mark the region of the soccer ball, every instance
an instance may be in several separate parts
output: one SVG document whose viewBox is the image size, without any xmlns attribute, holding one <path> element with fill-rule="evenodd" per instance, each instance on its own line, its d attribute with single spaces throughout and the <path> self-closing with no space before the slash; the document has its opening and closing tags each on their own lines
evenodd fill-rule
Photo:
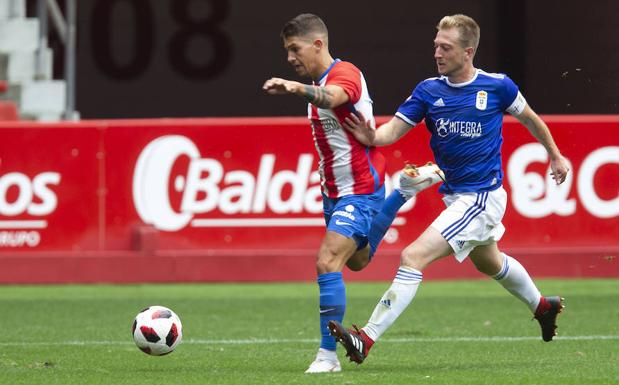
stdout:
<svg viewBox="0 0 619 385">
<path fill-rule="evenodd" d="M 134 341 L 138 348 L 147 354 L 158 356 L 171 353 L 181 341 L 182 337 L 182 325 L 179 317 L 171 309 L 161 306 L 150 306 L 137 314 L 133 323 L 132 330 Z"/>
</svg>

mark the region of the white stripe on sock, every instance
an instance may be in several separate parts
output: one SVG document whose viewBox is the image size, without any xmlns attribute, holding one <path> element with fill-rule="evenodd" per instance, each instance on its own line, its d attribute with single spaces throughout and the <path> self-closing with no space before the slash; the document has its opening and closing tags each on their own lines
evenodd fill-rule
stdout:
<svg viewBox="0 0 619 385">
<path fill-rule="evenodd" d="M 415 295 L 423 276 L 421 272 L 412 268 L 401 266 L 396 274 L 391 286 L 384 294 L 374 310 L 367 324 L 363 329 L 370 338 L 375 342 L 390 327 L 411 302 Z"/>
<path fill-rule="evenodd" d="M 496 280 L 513 295 L 525 303 L 530 308 L 531 312 L 535 312 L 541 298 L 541 294 L 524 267 L 515 259 L 506 254 L 503 253 L 505 259 L 504 262 L 504 267 L 499 275 L 502 274 L 504 275 Z M 506 272 L 502 272 L 505 268 Z"/>
</svg>

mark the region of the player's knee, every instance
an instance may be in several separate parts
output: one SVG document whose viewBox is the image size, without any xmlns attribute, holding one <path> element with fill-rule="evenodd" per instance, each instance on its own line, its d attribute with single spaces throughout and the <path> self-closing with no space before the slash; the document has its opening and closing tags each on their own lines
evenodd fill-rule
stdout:
<svg viewBox="0 0 619 385">
<path fill-rule="evenodd" d="M 502 254 L 496 253 L 482 252 L 484 250 L 474 249 L 469 255 L 470 260 L 472 261 L 478 271 L 484 274 L 489 276 L 493 276 L 500 272 L 503 266 L 503 258 Z"/>
<path fill-rule="evenodd" d="M 338 255 L 323 248 L 319 254 L 316 263 L 316 269 L 319 274 L 337 271 L 340 271 L 343 264 L 339 260 Z"/>
<path fill-rule="evenodd" d="M 410 245 L 404 249 L 401 254 L 401 260 L 400 262 L 402 266 L 410 267 L 416 269 L 420 271 L 424 269 L 427 263 L 424 260 L 423 253 L 419 249 L 412 245 Z"/>
<path fill-rule="evenodd" d="M 501 271 L 502 266 L 492 262 L 493 261 L 486 261 L 482 260 L 482 261 L 477 260 L 477 261 L 473 260 L 473 262 L 477 270 L 483 274 L 487 275 L 488 276 L 493 276 L 497 274 Z"/>
<path fill-rule="evenodd" d="M 318 273 L 319 274 L 323 274 L 331 271 L 331 262 L 320 258 L 318 258 L 316 262 L 316 269 Z"/>
</svg>

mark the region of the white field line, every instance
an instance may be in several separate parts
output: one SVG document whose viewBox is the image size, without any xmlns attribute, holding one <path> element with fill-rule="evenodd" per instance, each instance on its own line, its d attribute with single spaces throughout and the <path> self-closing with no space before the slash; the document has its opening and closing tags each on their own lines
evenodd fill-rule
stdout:
<svg viewBox="0 0 619 385">
<path fill-rule="evenodd" d="M 390 338 L 380 339 L 381 343 L 419 343 L 430 342 L 434 343 L 443 342 L 510 342 L 533 341 L 541 341 L 540 337 L 527 336 L 525 337 L 500 337 L 450 337 L 406 338 Z M 222 340 L 196 339 L 187 339 L 182 342 L 183 344 L 196 345 L 249 345 L 272 344 L 305 343 L 318 343 L 320 339 L 244 339 Z M 67 346 L 114 345 L 130 345 L 133 343 L 129 340 L 123 341 L 79 341 L 42 342 L 0 342 L 0 347 L 23 346 Z M 563 340 L 568 341 L 597 340 L 619 340 L 619 335 L 591 335 L 587 336 L 559 336 L 555 337 L 555 341 L 559 342 Z"/>
</svg>

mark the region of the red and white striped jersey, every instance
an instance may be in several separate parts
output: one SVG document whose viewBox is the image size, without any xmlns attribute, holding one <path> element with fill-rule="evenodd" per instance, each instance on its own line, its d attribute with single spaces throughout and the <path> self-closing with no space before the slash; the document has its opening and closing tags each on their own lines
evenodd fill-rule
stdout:
<svg viewBox="0 0 619 385">
<path fill-rule="evenodd" d="M 330 198 L 337 198 L 348 195 L 357 194 L 370 194 L 378 190 L 384 184 L 385 160 L 382 154 L 374 147 L 367 147 L 355 139 L 353 135 L 341 125 L 345 118 L 354 110 L 362 112 L 365 118 L 374 122 L 372 104 L 364 77 L 359 69 L 351 63 L 342 61 L 336 60 L 314 84 L 319 86 L 336 85 L 342 88 L 349 96 L 349 102 L 333 109 L 322 109 L 308 103 L 308 117 L 311 123 L 315 146 L 319 155 L 319 171 L 321 178 L 322 191 Z"/>
</svg>

